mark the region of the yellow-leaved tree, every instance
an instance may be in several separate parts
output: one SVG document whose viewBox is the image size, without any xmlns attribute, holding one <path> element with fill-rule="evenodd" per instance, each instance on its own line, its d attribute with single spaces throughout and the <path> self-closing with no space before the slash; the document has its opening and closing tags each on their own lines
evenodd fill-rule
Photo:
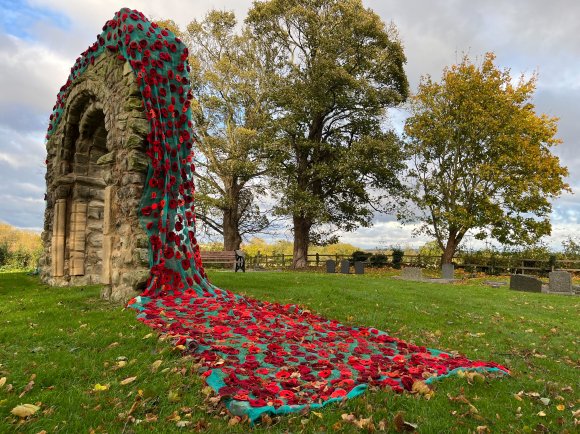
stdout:
<svg viewBox="0 0 580 434">
<path fill-rule="evenodd" d="M 422 78 L 417 94 L 411 100 L 411 115 L 405 123 L 405 148 L 411 160 L 410 178 L 415 184 L 409 195 L 420 211 L 418 216 L 423 222 L 421 231 L 434 237 L 442 251 L 442 263 L 450 263 L 457 248 L 468 232 L 480 239 L 491 237 L 505 244 L 532 243 L 551 232 L 551 200 L 570 188 L 565 182 L 568 171 L 550 150 L 561 142 L 557 137 L 557 118 L 536 113 L 532 98 L 536 87 L 537 75 L 512 79 L 509 69 L 500 69 L 494 63 L 494 53 L 486 53 L 480 66 L 473 64 L 467 56 L 459 64 L 446 68 L 439 84 L 427 76 Z"/>
</svg>

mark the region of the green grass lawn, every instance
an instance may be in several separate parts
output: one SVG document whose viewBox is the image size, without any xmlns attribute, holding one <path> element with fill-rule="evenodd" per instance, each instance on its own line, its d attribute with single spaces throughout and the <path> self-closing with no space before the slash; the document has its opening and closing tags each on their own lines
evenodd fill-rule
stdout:
<svg viewBox="0 0 580 434">
<path fill-rule="evenodd" d="M 419 433 L 461 432 L 506 432 L 576 432 L 574 412 L 580 421 L 580 375 L 579 364 L 580 298 L 517 292 L 485 286 L 482 279 L 451 285 L 407 282 L 380 275 L 331 275 L 287 272 L 237 273 L 215 271 L 210 274 L 217 285 L 264 300 L 296 303 L 348 324 L 375 326 L 405 340 L 435 348 L 460 351 L 471 358 L 491 360 L 507 365 L 512 371 L 511 377 L 472 381 L 467 378 L 454 378 L 435 383 L 433 398 L 404 394 L 398 396 L 387 390 L 369 391 L 359 398 L 315 412 L 276 418 L 251 428 L 244 422 L 236 424 L 220 407 L 214 409 L 194 368 L 195 361 L 173 350 L 169 342 L 157 339 L 150 329 L 135 320 L 134 312 L 98 299 L 99 287 L 69 288 L 50 288 L 23 274 L 0 274 L 0 378 L 7 378 L 0 390 L 0 432 L 46 433 L 197 432 L 358 432 L 357 423 L 395 433 L 402 419 L 416 425 Z M 25 420 L 12 415 L 11 410 L 19 404 L 36 404 L 40 410 Z M 122 380 L 132 377 L 137 379 L 123 386 Z M 96 384 L 104 386 L 108 390 L 95 391 Z M 157 361 L 162 362 L 156 371 L 152 366 Z"/>
</svg>

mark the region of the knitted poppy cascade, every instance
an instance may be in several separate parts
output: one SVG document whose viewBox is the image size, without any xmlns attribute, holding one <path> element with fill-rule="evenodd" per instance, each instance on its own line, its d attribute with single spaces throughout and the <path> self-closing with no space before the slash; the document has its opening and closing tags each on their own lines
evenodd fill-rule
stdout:
<svg viewBox="0 0 580 434">
<path fill-rule="evenodd" d="M 149 126 L 146 143 L 149 165 L 138 214 L 149 239 L 150 276 L 144 292 L 127 304 L 137 311 L 137 318 L 161 333 L 170 335 L 199 361 L 202 378 L 220 395 L 231 412 L 255 420 L 263 413 L 282 414 L 300 410 L 306 406 L 313 408 L 358 395 L 370 385 L 388 387 L 397 392 L 412 390 L 415 383 L 421 381 L 428 383 L 463 369 L 508 373 L 507 369 L 492 362 L 481 362 L 404 342 L 372 327 L 351 327 L 322 317 L 295 306 L 264 302 L 234 294 L 210 284 L 204 270 L 195 234 L 194 190 L 192 157 L 195 143 L 191 119 L 188 50 L 175 35 L 151 22 L 140 12 L 124 8 L 106 23 L 96 41 L 77 60 L 66 83 L 59 92 L 48 129 L 48 137 L 61 119 L 67 96 L 75 81 L 100 55 L 116 55 L 121 68 L 126 61 L 130 65 L 140 90 Z"/>
</svg>

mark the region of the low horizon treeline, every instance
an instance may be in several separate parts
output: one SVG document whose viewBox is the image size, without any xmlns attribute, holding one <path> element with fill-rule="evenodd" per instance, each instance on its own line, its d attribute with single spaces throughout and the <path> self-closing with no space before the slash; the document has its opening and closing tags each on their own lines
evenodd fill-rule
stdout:
<svg viewBox="0 0 580 434">
<path fill-rule="evenodd" d="M 42 251 L 42 244 L 40 234 L 30 230 L 19 229 L 4 222 L 0 222 L 0 271 L 32 270 L 36 268 Z"/>
<path fill-rule="evenodd" d="M 40 234 L 30 230 L 20 229 L 0 220 L 0 271 L 35 270 L 42 251 L 42 243 Z M 569 236 L 563 241 L 561 250 L 557 251 L 542 243 L 531 246 L 525 246 L 520 248 L 504 246 L 500 248 L 492 247 L 463 249 L 459 251 L 457 256 L 472 259 L 476 261 L 487 258 L 497 258 L 516 257 L 534 260 L 552 261 L 557 260 L 580 260 L 580 239 Z M 371 249 L 364 249 L 349 243 L 336 243 L 323 246 L 311 245 L 309 251 L 311 255 L 337 255 L 361 258 L 361 254 L 371 255 L 375 256 L 377 263 L 392 262 L 393 253 L 397 256 L 409 256 L 416 255 L 426 257 L 435 257 L 443 255 L 436 241 L 430 241 L 418 248 L 394 244 L 388 247 Z M 243 243 L 241 248 L 247 256 L 279 256 L 283 255 L 292 256 L 293 252 L 293 242 L 286 240 L 278 240 L 270 242 L 258 237 L 254 237 L 248 241 Z M 223 243 L 219 242 L 201 243 L 202 250 L 211 251 L 223 251 Z"/>
<path fill-rule="evenodd" d="M 571 260 L 580 259 L 580 240 L 570 236 L 562 242 L 561 250 L 552 249 L 546 243 L 538 243 L 534 245 L 517 247 L 511 246 L 472 248 L 459 249 L 456 256 L 467 257 L 480 257 L 485 258 L 515 256 L 528 259 L 548 260 L 552 256 L 560 260 Z M 361 256 L 357 253 L 392 256 L 393 254 L 407 256 L 416 255 L 430 257 L 440 257 L 443 252 L 435 241 L 430 241 L 417 248 L 411 247 L 407 245 L 393 244 L 387 247 L 378 247 L 371 249 L 365 249 L 349 243 L 339 243 L 320 246 L 310 244 L 309 249 L 309 255 L 336 255 Z M 270 242 L 258 237 L 253 237 L 248 241 L 242 243 L 241 249 L 247 255 L 253 257 L 258 255 L 265 256 L 292 255 L 293 251 L 293 242 L 286 240 L 277 240 Z M 201 250 L 212 251 L 224 251 L 223 242 L 200 243 Z"/>
</svg>

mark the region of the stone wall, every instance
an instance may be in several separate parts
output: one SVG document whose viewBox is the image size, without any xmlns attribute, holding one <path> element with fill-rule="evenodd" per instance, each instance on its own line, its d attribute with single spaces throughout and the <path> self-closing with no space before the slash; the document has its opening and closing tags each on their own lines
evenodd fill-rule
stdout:
<svg viewBox="0 0 580 434">
<path fill-rule="evenodd" d="M 69 285 L 104 284 L 103 297 L 122 302 L 133 296 L 144 286 L 149 273 L 148 240 L 137 215 L 149 160 L 144 147 L 149 127 L 142 105 L 142 98 L 129 64 L 118 59 L 116 55 L 104 52 L 71 87 L 60 123 L 47 142 L 47 202 L 43 232 L 44 252 L 40 262 L 41 278 L 50 285 Z"/>
</svg>

